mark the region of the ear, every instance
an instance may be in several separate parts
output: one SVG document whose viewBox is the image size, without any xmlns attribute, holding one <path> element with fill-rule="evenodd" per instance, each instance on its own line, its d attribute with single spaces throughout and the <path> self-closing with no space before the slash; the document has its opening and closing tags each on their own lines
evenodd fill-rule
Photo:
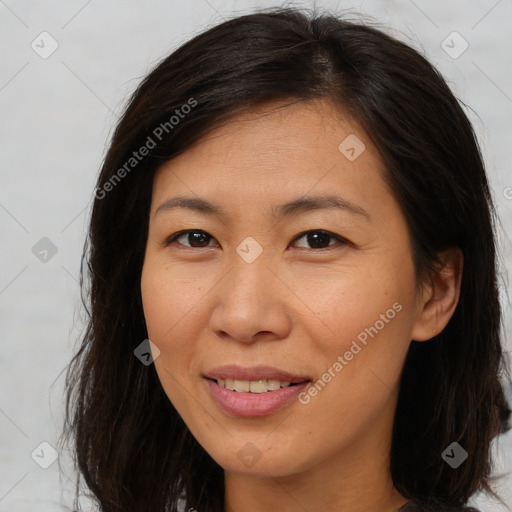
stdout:
<svg viewBox="0 0 512 512">
<path fill-rule="evenodd" d="M 441 332 L 448 323 L 454 312 L 459 300 L 463 266 L 463 254 L 459 247 L 452 247 L 440 253 L 442 263 L 440 268 L 429 284 L 425 286 L 417 304 L 417 312 L 411 335 L 411 340 L 422 341 L 430 339 Z"/>
</svg>

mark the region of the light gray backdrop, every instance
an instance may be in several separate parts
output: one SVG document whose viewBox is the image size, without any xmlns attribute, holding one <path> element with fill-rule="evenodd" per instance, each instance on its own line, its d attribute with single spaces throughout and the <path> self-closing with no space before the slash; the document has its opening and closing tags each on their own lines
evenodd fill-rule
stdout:
<svg viewBox="0 0 512 512">
<path fill-rule="evenodd" d="M 161 58 L 196 33 L 238 13 L 250 12 L 253 8 L 277 5 L 271 1 L 174 0 L 146 2 L 131 0 L 96 0 L 44 1 L 0 0 L 0 81 L 1 143 L 0 232 L 2 243 L 0 254 L 0 313 L 2 340 L 0 362 L 0 512 L 53 512 L 72 502 L 68 453 L 58 454 L 66 474 L 60 475 L 54 451 L 62 421 L 63 371 L 82 327 L 79 307 L 78 272 L 95 179 L 113 128 L 128 96 L 152 66 Z M 507 234 L 512 232 L 512 61 L 512 0 L 457 0 L 317 1 L 316 6 L 332 10 L 353 9 L 370 15 L 403 33 L 406 41 L 423 50 L 448 80 L 456 95 L 472 108 L 468 112 L 481 141 L 488 172 L 503 225 L 500 231 L 500 279 L 506 331 L 510 341 L 511 317 L 510 295 L 506 288 L 512 262 L 511 244 Z M 498 473 L 512 472 L 512 432 L 495 444 Z M 503 511 L 509 509 L 477 496 L 473 502 L 484 511 Z M 508 476 L 498 489 L 512 509 L 512 476 Z M 301 6 L 313 7 L 312 2 L 295 2 Z"/>
</svg>

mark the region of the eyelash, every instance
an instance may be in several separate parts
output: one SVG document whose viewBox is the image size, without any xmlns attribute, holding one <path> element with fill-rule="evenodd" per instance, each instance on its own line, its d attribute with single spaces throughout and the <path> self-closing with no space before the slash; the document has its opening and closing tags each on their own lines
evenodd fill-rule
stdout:
<svg viewBox="0 0 512 512">
<path fill-rule="evenodd" d="M 343 246 L 350 245 L 349 241 L 326 230 L 317 229 L 315 230 L 309 230 L 301 233 L 294 238 L 292 242 L 296 241 L 311 233 L 321 233 L 337 240 Z M 201 233 L 213 238 L 213 237 L 203 230 L 197 229 L 190 229 L 188 230 L 183 230 L 172 235 L 166 239 L 162 245 L 168 247 L 181 236 L 191 233 Z M 336 243 L 323 248 L 298 248 L 303 250 L 316 252 L 329 250 L 336 247 Z M 192 247 L 180 244 L 187 249 L 208 249 L 212 246 L 200 247 Z"/>
</svg>

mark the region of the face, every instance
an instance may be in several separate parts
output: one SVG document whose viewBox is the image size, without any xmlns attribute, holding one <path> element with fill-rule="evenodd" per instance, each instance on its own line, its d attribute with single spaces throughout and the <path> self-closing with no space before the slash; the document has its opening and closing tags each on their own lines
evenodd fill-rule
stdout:
<svg viewBox="0 0 512 512">
<path fill-rule="evenodd" d="M 388 450 L 399 378 L 418 314 L 415 275 L 406 220 L 382 177 L 384 170 L 379 154 L 359 125 L 323 100 L 278 107 L 274 104 L 249 112 L 216 129 L 188 151 L 161 166 L 155 175 L 146 251 L 141 282 L 142 299 L 149 337 L 160 352 L 154 363 L 164 391 L 200 444 L 226 471 L 243 474 L 284 476 L 307 472 L 328 463 L 331 467 Z M 178 204 L 173 199 L 179 196 L 195 200 Z M 288 386 L 288 381 L 304 381 Z"/>
</svg>

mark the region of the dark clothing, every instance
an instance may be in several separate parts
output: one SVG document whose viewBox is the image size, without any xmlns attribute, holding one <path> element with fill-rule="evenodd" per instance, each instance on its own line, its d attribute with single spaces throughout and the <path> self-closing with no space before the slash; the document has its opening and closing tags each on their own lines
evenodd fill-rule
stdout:
<svg viewBox="0 0 512 512">
<path fill-rule="evenodd" d="M 436 499 L 428 502 L 418 502 L 412 501 L 405 504 L 403 506 L 396 510 L 396 512 L 479 512 L 476 508 L 464 506 L 451 506 L 440 503 Z"/>
</svg>

